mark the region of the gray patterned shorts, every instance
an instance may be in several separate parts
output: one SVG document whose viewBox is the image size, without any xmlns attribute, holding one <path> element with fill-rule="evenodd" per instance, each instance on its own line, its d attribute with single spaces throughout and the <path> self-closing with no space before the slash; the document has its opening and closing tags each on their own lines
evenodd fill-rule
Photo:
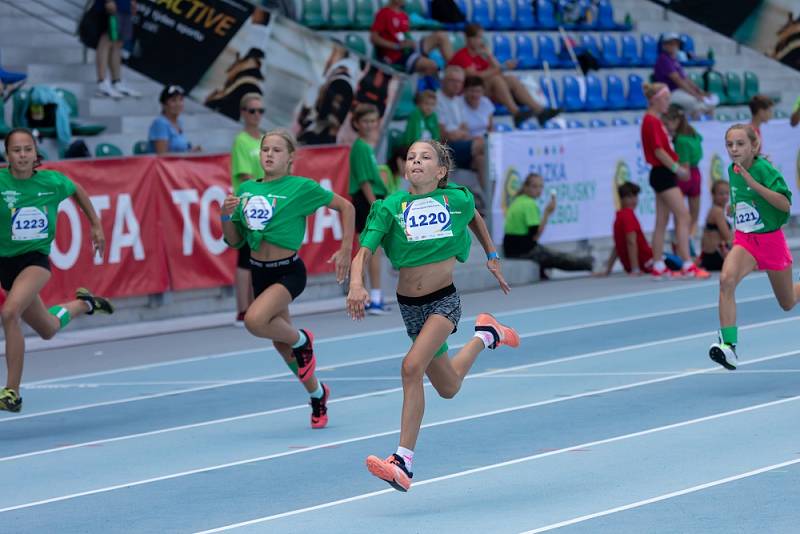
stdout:
<svg viewBox="0 0 800 534">
<path fill-rule="evenodd" d="M 409 297 L 398 294 L 397 297 L 400 310 L 408 335 L 413 339 L 417 337 L 427 319 L 434 314 L 443 316 L 453 323 L 453 333 L 457 331 L 457 326 L 462 314 L 460 297 L 454 285 L 451 285 L 424 296 L 416 297 Z"/>
</svg>

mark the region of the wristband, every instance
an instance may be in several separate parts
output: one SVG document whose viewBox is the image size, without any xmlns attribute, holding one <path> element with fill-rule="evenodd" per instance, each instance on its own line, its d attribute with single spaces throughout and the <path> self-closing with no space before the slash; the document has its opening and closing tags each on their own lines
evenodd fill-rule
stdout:
<svg viewBox="0 0 800 534">
<path fill-rule="evenodd" d="M 222 214 L 220 218 L 222 222 L 232 221 L 231 220 L 231 215 L 226 215 Z"/>
<path fill-rule="evenodd" d="M 492 260 L 499 260 L 499 257 L 496 251 L 492 251 L 492 252 L 487 253 L 487 260 L 491 261 Z"/>
<path fill-rule="evenodd" d="M 679 165 L 677 162 L 673 162 L 670 168 L 671 172 L 675 173 L 676 175 L 679 167 Z"/>
</svg>

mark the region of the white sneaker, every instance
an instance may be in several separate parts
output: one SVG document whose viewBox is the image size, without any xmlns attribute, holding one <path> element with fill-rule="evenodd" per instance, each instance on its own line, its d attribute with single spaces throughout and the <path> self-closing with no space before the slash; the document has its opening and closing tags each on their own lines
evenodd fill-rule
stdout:
<svg viewBox="0 0 800 534">
<path fill-rule="evenodd" d="M 122 97 L 125 96 L 114 88 L 109 80 L 105 80 L 101 82 L 98 82 L 96 94 L 100 96 L 104 96 L 109 97 L 116 99 L 124 98 Z"/>
<path fill-rule="evenodd" d="M 132 89 L 123 84 L 121 81 L 116 81 L 118 82 L 113 83 L 112 88 L 122 95 L 135 98 L 139 98 L 142 96 L 139 92 Z"/>
<path fill-rule="evenodd" d="M 726 344 L 721 341 L 717 343 L 712 344 L 709 350 L 709 357 L 715 362 L 729 370 L 734 370 L 737 368 L 739 361 L 735 345 Z"/>
</svg>

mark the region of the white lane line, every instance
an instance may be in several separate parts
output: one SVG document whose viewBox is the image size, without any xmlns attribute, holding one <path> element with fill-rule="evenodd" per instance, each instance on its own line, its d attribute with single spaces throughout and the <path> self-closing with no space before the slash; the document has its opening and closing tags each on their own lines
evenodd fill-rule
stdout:
<svg viewBox="0 0 800 534">
<path fill-rule="evenodd" d="M 0 424 L 7 422 L 102 407 L 172 396 L 262 381 L 266 379 L 287 377 L 291 377 L 291 373 L 283 372 L 270 375 L 266 375 L 221 383 L 187 388 L 106 401 L 44 411 L 23 415 L 18 415 L 0 418 Z M 717 307 L 717 303 L 680 308 L 674 308 L 668 311 L 634 315 L 618 318 L 530 332 L 520 334 L 521 339 L 579 330 L 631 321 L 671 315 Z M 334 364 L 318 368 L 321 370 L 325 369 L 332 370 L 339 368 L 400 358 L 405 356 L 406 352 L 386 356 Z M 743 299 L 737 302 L 742 303 L 773 298 L 772 293 Z M 460 348 L 465 344 L 450 345 L 452 349 Z M 794 317 L 788 320 L 796 320 L 800 318 Z"/>
<path fill-rule="evenodd" d="M 109 443 L 216 425 L 296 410 L 309 408 L 306 403 L 292 406 L 178 426 L 80 443 L 24 453 L 0 458 L 0 462 L 14 460 L 84 447 L 93 446 Z M 713 335 L 713 331 L 707 332 L 602 350 L 506 368 L 497 369 L 467 375 L 464 380 L 493 377 L 508 372 L 540 367 L 602 356 L 616 353 L 674 343 Z M 360 394 L 330 399 L 329 404 L 345 402 L 390 394 L 402 391 L 402 386 Z M 786 318 L 743 326 L 739 330 L 749 330 L 800 319 L 800 318 Z M 701 373 L 717 370 L 721 371 L 721 368 L 708 368 L 677 375 L 678 377 L 691 376 L 692 372 Z M 737 373 L 743 372 L 741 366 L 767 360 L 760 358 L 740 363 Z M 664 379 L 635 383 L 634 386 L 658 382 Z M 579 397 L 565 397 L 554 400 L 559 402 Z M 783 357 L 794 353 L 780 353 L 777 357 Z M 426 381 L 423 386 L 427 387 L 431 384 Z M 535 404 L 522 406 L 531 407 L 539 405 Z M 597 393 L 593 392 L 579 395 L 587 395 Z M 315 450 L 312 448 L 299 451 Z M 552 401 L 541 401 L 546 404 Z"/>
<path fill-rule="evenodd" d="M 527 531 L 521 534 L 536 534 L 587 521 L 593 519 L 636 508 L 703 490 L 765 473 L 800 463 L 800 459 L 794 459 L 783 462 L 774 464 L 742 473 L 665 494 L 599 512 L 578 517 Z"/>
<path fill-rule="evenodd" d="M 31 385 L 43 384 L 134 371 L 170 366 L 256 353 L 275 351 L 272 347 L 266 346 L 262 348 L 247 349 L 147 364 L 125 367 L 103 371 L 71 375 L 67 376 L 42 380 L 29 383 Z M 495 316 L 504 317 L 541 311 L 547 311 L 583 305 L 617 301 L 651 295 L 655 295 L 680 291 L 718 284 L 715 280 L 646 291 L 641 291 L 618 295 L 578 300 L 565 303 L 538 306 L 503 312 L 494 313 Z M 318 345 L 340 341 L 363 338 L 390 333 L 405 332 L 404 327 L 398 327 L 320 339 L 314 342 Z M 767 276 L 762 274 L 750 275 L 744 282 L 755 280 Z M 475 316 L 462 317 L 461 322 L 469 322 L 475 319 Z"/>
<path fill-rule="evenodd" d="M 400 429 L 388 431 L 355 437 L 313 446 L 210 466 L 96 489 L 41 500 L 8 507 L 0 508 L 0 513 L 39 506 L 86 496 L 99 494 L 132 487 L 240 466 L 340 445 L 363 441 L 400 433 Z M 561 403 L 571 400 L 594 396 L 674 380 L 705 373 L 723 371 L 719 366 L 708 368 L 681 374 L 575 394 L 570 396 L 556 398 L 459 417 L 422 425 L 421 428 L 430 428 L 483 418 L 536 407 Z M 779 353 L 740 363 L 740 366 L 762 362 L 800 354 L 800 349 L 789 352 Z M 756 406 L 766 406 L 798 399 L 800 395 Z M 459 475 L 451 475 L 421 482 L 418 485 L 454 477 Z M 751 407 L 725 413 L 736 413 L 748 411 Z M 488 469 L 486 467 L 464 472 L 464 474 Z M 706 416 L 695 421 L 712 419 L 717 416 Z M 614 437 L 593 444 L 615 441 Z M 643 431 L 631 435 L 644 435 L 650 431 Z M 584 447 L 589 445 L 574 446 L 567 450 Z M 683 426 L 681 423 L 662 428 Z M 551 455 L 547 453 L 541 456 Z"/>
<path fill-rule="evenodd" d="M 644 436 L 741 414 L 800 400 L 800 395 L 788 398 L 750 406 L 734 410 L 692 419 L 622 435 L 572 446 L 543 453 L 539 453 L 507 461 L 487 465 L 442 476 L 415 482 L 412 487 L 422 486 L 519 464 L 580 449 L 584 449 Z M 267 522 L 287 517 L 294 516 L 353 502 L 396 491 L 392 489 L 381 490 L 334 501 L 250 520 L 203 531 L 195 534 L 210 534 Z M 792 461 L 800 463 L 800 458 Z"/>
</svg>

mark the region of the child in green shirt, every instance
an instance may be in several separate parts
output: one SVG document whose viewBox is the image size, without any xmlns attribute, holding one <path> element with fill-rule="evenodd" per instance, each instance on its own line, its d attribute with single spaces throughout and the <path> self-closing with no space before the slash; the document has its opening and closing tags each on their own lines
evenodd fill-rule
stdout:
<svg viewBox="0 0 800 534">
<path fill-rule="evenodd" d="M 702 144 L 703 137 L 689 124 L 682 106 L 671 104 L 666 114 L 664 122 L 673 137 L 674 148 L 678 158 L 679 164 L 687 168 L 689 172 L 687 179 L 679 178 L 677 182 L 679 188 L 687 200 L 690 214 L 690 249 L 694 248 L 692 240 L 696 236 L 699 216 L 701 185 L 702 178 L 699 168 L 699 164 L 703 157 Z M 696 256 L 692 250 L 689 254 Z"/>
<path fill-rule="evenodd" d="M 431 90 L 426 90 L 418 93 L 415 97 L 415 106 L 412 110 L 407 120 L 403 138 L 403 142 L 407 147 L 417 140 L 432 139 L 436 141 L 441 141 L 438 116 L 435 111 L 437 102 L 437 97 L 435 92 Z"/>
</svg>

